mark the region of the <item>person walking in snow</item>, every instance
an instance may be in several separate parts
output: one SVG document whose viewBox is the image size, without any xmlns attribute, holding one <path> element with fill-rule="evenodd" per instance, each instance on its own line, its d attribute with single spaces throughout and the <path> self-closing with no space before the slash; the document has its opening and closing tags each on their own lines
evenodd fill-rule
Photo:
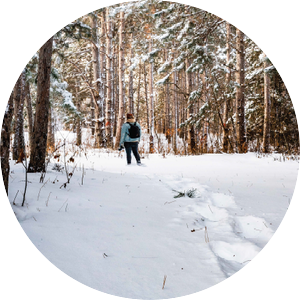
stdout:
<svg viewBox="0 0 300 300">
<path fill-rule="evenodd" d="M 125 148 L 126 152 L 127 164 L 130 165 L 131 163 L 131 153 L 132 151 L 134 155 L 138 165 L 141 165 L 141 162 L 140 157 L 138 151 L 138 145 L 140 140 L 141 134 L 141 126 L 136 122 L 134 116 L 130 113 L 126 114 L 127 122 L 123 124 L 121 132 L 121 135 L 119 151 L 120 151 Z"/>
</svg>

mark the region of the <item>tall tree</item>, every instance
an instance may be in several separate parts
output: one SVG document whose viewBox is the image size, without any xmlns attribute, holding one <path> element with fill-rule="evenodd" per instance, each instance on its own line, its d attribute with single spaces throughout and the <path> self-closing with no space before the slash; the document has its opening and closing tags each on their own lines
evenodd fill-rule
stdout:
<svg viewBox="0 0 300 300">
<path fill-rule="evenodd" d="M 34 146 L 33 133 L 33 117 L 32 106 L 32 102 L 30 90 L 30 85 L 28 81 L 26 79 L 25 88 L 25 99 L 27 115 L 28 128 L 29 142 L 30 153 Z"/>
<path fill-rule="evenodd" d="M 92 27 L 92 46 L 93 68 L 93 78 L 95 85 L 95 90 L 93 94 L 93 98 L 95 109 L 95 147 L 100 148 L 103 144 L 103 136 L 104 138 L 103 129 L 103 120 L 104 122 L 103 114 L 103 110 L 104 96 L 102 72 L 103 68 L 103 62 L 100 58 L 100 54 L 99 43 L 100 43 L 99 36 L 98 20 L 97 13 L 93 12 L 90 16 Z"/>
<path fill-rule="evenodd" d="M 230 60 L 230 55 L 231 49 L 230 45 L 231 35 L 231 26 L 227 21 L 226 23 L 226 60 L 227 70 L 225 80 L 226 88 L 226 92 L 223 111 L 223 137 L 222 148 L 223 152 L 227 153 L 228 151 L 228 147 L 229 143 L 228 139 L 229 131 L 228 119 L 228 115 L 230 108 L 230 97 L 229 88 L 228 88 L 230 83 L 231 71 L 229 66 Z"/>
<path fill-rule="evenodd" d="M 22 161 L 25 155 L 24 129 L 24 119 L 23 114 L 24 108 L 25 92 L 24 94 L 25 80 L 25 72 L 23 71 L 20 76 L 15 86 L 14 93 L 14 109 L 15 107 L 14 116 L 14 132 L 13 155 L 13 159 L 18 161 L 18 159 Z"/>
<path fill-rule="evenodd" d="M 149 121 L 150 128 L 149 147 L 150 154 L 154 152 L 154 88 L 153 84 L 154 77 L 153 79 L 154 66 L 154 62 L 152 57 L 150 58 L 150 62 L 149 69 L 150 67 L 149 74 L 150 79 L 149 81 L 149 85 L 150 99 L 149 103 L 151 104 L 149 105 L 150 111 L 149 116 L 150 122 Z M 151 55 L 152 51 L 153 43 L 152 38 L 149 43 L 149 52 Z"/>
<path fill-rule="evenodd" d="M 112 21 L 109 15 L 109 8 L 106 8 L 106 22 L 107 26 L 106 33 L 106 54 L 107 82 L 106 105 L 106 120 L 105 127 L 106 139 L 106 143 L 108 148 L 112 148 L 113 146 L 113 130 L 112 111 L 113 105 L 112 107 L 113 91 L 113 55 L 112 50 L 113 52 L 112 39 L 113 38 L 112 31 Z"/>
<path fill-rule="evenodd" d="M 125 61 L 124 54 L 124 11 L 120 11 L 120 17 L 119 38 L 119 64 L 118 68 L 119 74 L 119 110 L 117 128 L 116 137 L 115 148 L 118 148 L 119 146 L 120 141 L 121 137 L 121 129 L 125 119 L 124 113 L 125 97 L 125 91 L 124 87 L 125 83 L 124 72 L 124 59 Z"/>
<path fill-rule="evenodd" d="M 265 54 L 264 55 L 264 115 L 263 136 L 263 150 L 264 154 L 269 152 L 270 142 L 270 105 L 271 107 L 270 98 L 270 79 L 267 68 L 268 68 L 269 64 L 268 65 L 268 60 Z"/>
<path fill-rule="evenodd" d="M 190 123 L 188 125 L 187 131 L 188 137 L 187 135 L 188 143 L 188 153 L 191 154 L 195 154 L 196 149 L 195 148 L 195 138 L 194 125 Z M 190 96 L 192 89 L 192 75 L 189 71 L 186 75 L 186 93 L 189 97 Z M 194 109 L 194 100 L 191 99 L 187 104 L 187 113 L 188 119 L 191 119 L 193 115 Z M 186 68 L 188 68 L 190 64 L 188 59 L 186 59 Z"/>
<path fill-rule="evenodd" d="M 14 103 L 13 98 L 13 91 L 10 96 L 3 120 L 1 134 L 1 143 L 0 147 L 1 155 L 1 165 L 2 175 L 7 195 L 8 193 L 9 176 L 10 170 L 9 160 L 10 146 L 10 137 L 12 128 L 13 106 Z"/>
<path fill-rule="evenodd" d="M 237 85 L 236 90 L 236 123 L 237 137 L 238 153 L 245 153 L 247 150 L 246 140 L 245 121 L 245 84 L 244 86 L 245 80 L 245 56 L 244 37 L 244 33 L 238 29 L 236 31 L 236 81 Z"/>
<path fill-rule="evenodd" d="M 45 160 L 46 158 L 47 136 L 48 128 L 48 116 L 50 104 L 49 98 L 50 82 L 51 63 L 53 42 L 53 37 L 51 37 L 41 48 L 39 52 L 38 76 L 37 87 L 37 93 L 36 108 L 34 125 L 33 134 L 34 146 L 31 151 L 28 172 L 45 172 L 46 164 Z"/>
</svg>

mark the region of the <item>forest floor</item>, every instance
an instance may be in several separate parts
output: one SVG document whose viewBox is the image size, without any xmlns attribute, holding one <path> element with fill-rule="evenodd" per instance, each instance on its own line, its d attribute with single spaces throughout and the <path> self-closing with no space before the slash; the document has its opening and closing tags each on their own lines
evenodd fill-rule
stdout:
<svg viewBox="0 0 300 300">
<path fill-rule="evenodd" d="M 9 193 L 9 198 L 17 218 L 29 238 L 47 259 L 69 276 L 88 286 L 109 294 L 130 298 L 148 299 L 169 298 L 191 294 L 215 285 L 233 274 L 249 263 L 267 243 L 280 224 L 289 206 L 296 182 L 299 163 L 291 160 L 280 161 L 273 155 L 258 158 L 256 154 L 250 153 L 241 155 L 213 154 L 186 157 L 150 155 L 142 160 L 143 166 L 137 166 L 134 160 L 131 166 L 126 165 L 124 153 L 90 150 L 74 157 L 74 162 L 68 163 L 69 172 L 73 172 L 70 183 L 62 187 L 67 180 L 64 171 L 52 170 L 56 162 L 62 164 L 63 158 L 51 160 L 44 181 L 40 184 L 40 174 L 28 174 L 28 187 L 25 206 L 21 207 L 25 171 L 22 165 L 12 163 Z"/>
</svg>

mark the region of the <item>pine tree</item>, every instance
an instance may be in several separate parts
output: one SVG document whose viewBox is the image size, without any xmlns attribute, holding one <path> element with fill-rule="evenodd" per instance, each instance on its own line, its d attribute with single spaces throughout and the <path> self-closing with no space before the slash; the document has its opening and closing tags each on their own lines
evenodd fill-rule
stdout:
<svg viewBox="0 0 300 300">
<path fill-rule="evenodd" d="M 46 164 L 47 130 L 48 132 L 48 122 L 49 104 L 50 106 L 49 98 L 50 80 L 51 64 L 53 41 L 53 37 L 51 37 L 41 48 L 39 52 L 38 80 L 37 85 L 37 100 L 33 134 L 34 146 L 32 150 L 31 150 L 29 167 L 28 168 L 28 172 L 45 172 Z"/>
</svg>

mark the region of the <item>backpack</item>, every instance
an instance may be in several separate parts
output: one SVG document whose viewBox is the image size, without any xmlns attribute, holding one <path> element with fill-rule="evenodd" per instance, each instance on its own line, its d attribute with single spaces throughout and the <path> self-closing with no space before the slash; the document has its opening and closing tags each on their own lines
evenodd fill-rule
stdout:
<svg viewBox="0 0 300 300">
<path fill-rule="evenodd" d="M 141 137 L 140 136 L 140 128 L 136 125 L 136 121 L 133 125 L 128 122 L 126 123 L 130 125 L 129 132 L 129 137 L 133 139 Z"/>
</svg>

